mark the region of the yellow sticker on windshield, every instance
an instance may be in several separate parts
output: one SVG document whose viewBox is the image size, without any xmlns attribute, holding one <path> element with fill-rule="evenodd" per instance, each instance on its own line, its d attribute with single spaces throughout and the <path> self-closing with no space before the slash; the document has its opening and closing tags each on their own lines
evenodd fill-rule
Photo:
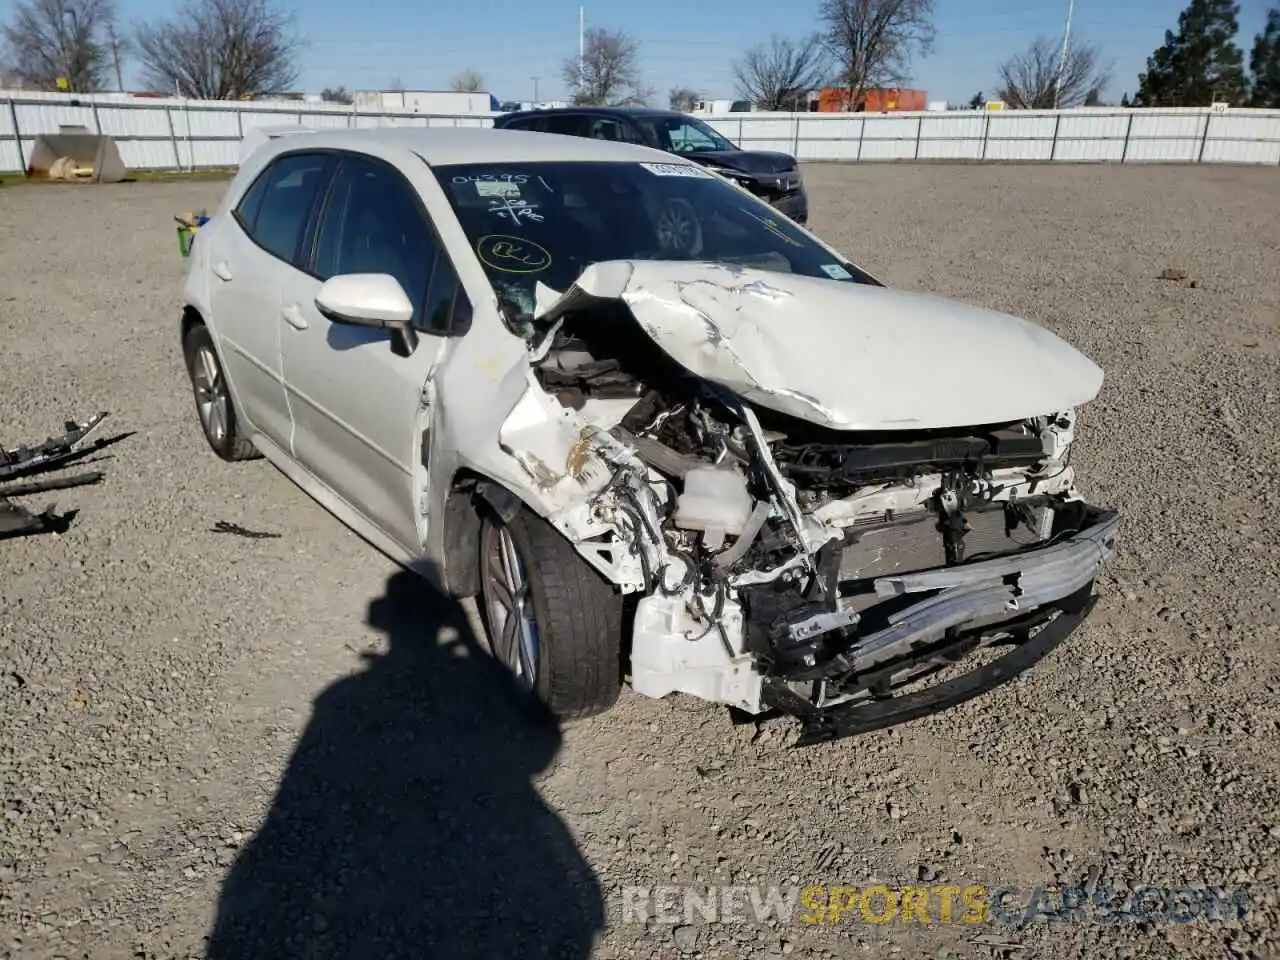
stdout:
<svg viewBox="0 0 1280 960">
<path fill-rule="evenodd" d="M 521 194 L 520 185 L 506 181 L 477 181 L 475 185 L 478 196 L 488 198 L 511 198 L 518 199 Z"/>
</svg>

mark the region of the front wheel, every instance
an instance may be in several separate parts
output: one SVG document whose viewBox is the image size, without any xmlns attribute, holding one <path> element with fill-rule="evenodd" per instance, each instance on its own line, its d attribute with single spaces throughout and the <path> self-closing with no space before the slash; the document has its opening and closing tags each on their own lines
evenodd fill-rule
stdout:
<svg viewBox="0 0 1280 960">
<path fill-rule="evenodd" d="M 489 652 L 513 674 L 521 689 L 536 696 L 554 715 L 564 720 L 599 714 L 614 704 L 620 692 L 619 667 L 623 601 L 621 595 L 575 551 L 572 545 L 546 522 L 523 508 L 509 524 L 487 513 L 483 518 L 480 539 L 481 595 Z"/>
</svg>

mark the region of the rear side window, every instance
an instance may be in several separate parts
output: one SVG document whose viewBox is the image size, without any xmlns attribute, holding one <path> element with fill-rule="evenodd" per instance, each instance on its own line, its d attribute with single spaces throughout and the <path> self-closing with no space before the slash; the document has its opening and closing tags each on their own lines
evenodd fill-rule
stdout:
<svg viewBox="0 0 1280 960">
<path fill-rule="evenodd" d="M 591 120 L 589 134 L 594 139 L 610 140 L 634 143 L 643 143 L 638 135 L 633 131 L 628 123 L 611 117 L 599 117 Z"/>
<path fill-rule="evenodd" d="M 544 118 L 540 117 L 528 117 L 524 118 L 517 118 L 503 123 L 503 129 L 523 130 L 538 132 L 542 132 L 545 128 Z"/>
<path fill-rule="evenodd" d="M 546 132 L 558 134 L 582 137 L 591 137 L 591 117 L 580 115 L 566 114 L 546 117 Z"/>
<path fill-rule="evenodd" d="M 255 241 L 274 256 L 291 263 L 299 263 L 299 248 L 317 193 L 324 185 L 331 158 L 324 154 L 292 154 L 277 159 L 248 191 L 237 209 L 237 218 Z"/>
<path fill-rule="evenodd" d="M 248 234 L 252 235 L 257 216 L 270 179 L 271 167 L 268 170 L 260 174 L 241 199 L 233 214 Z"/>
</svg>

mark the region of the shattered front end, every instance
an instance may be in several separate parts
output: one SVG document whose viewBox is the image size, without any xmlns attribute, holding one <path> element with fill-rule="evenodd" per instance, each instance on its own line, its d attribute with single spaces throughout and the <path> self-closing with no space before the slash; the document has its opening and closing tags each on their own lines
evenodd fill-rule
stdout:
<svg viewBox="0 0 1280 960">
<path fill-rule="evenodd" d="M 724 399 L 719 452 L 704 451 L 709 462 L 688 469 L 663 521 L 663 550 L 680 560 L 680 577 L 663 577 L 638 605 L 632 653 L 632 682 L 636 691 L 658 697 L 677 690 L 734 706 L 751 714 L 777 709 L 803 719 L 805 741 L 876 729 L 939 711 L 992 688 L 1034 664 L 1088 615 L 1093 578 L 1112 552 L 1119 522 L 1114 512 L 1090 506 L 1078 497 L 1069 466 L 1045 453 L 1061 445 L 1070 415 L 1003 428 L 1005 438 L 1020 440 L 1021 452 L 1001 454 L 998 434 L 881 444 L 847 439 L 842 449 L 801 447 L 762 427 L 754 411 Z M 1013 647 L 1005 656 L 970 673 L 903 696 L 903 687 L 930 679 L 959 661 L 1004 644 Z M 705 436 L 706 410 L 668 421 L 664 433 Z M 651 468 L 663 460 L 643 430 L 634 447 Z M 822 459 L 840 461 L 820 471 L 815 465 Z"/>
<path fill-rule="evenodd" d="M 503 445 L 513 454 L 533 458 L 532 431 L 514 443 L 517 424 L 556 421 L 560 426 L 559 453 L 549 439 L 530 472 L 551 461 L 572 463 L 581 496 L 561 497 L 548 516 L 591 564 L 626 593 L 636 594 L 629 677 L 634 691 L 656 698 L 680 691 L 757 716 L 779 711 L 801 718 L 805 743 L 884 727 L 948 708 L 1004 682 L 1034 664 L 1082 622 L 1093 605 L 1092 582 L 1115 548 L 1119 516 L 1082 500 L 1069 461 L 1077 417 L 1070 407 L 1016 420 L 969 426 L 887 430 L 847 429 L 796 415 L 798 391 L 770 406 L 689 369 L 695 364 L 660 348 L 634 286 L 611 298 L 580 283 L 541 312 L 553 324 L 532 355 L 540 413 L 513 411 Z M 734 345 L 724 336 L 714 348 L 730 352 Z M 964 661 L 970 669 L 948 678 Z"/>
</svg>

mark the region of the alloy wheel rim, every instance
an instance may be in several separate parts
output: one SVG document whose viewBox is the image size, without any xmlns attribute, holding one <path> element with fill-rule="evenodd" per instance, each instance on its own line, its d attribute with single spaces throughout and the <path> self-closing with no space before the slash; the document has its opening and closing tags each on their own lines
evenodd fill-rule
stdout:
<svg viewBox="0 0 1280 960">
<path fill-rule="evenodd" d="M 539 649 L 539 638 L 528 577 L 512 536 L 504 526 L 494 531 L 486 557 L 485 580 L 487 587 L 492 652 L 514 675 L 523 688 L 531 690 L 536 686 Z"/>
<path fill-rule="evenodd" d="M 660 246 L 666 251 L 683 254 L 692 254 L 697 241 L 696 232 L 696 222 L 678 202 L 667 205 L 658 216 L 656 230 Z"/>
<path fill-rule="evenodd" d="M 201 347 L 197 352 L 193 377 L 198 411 L 202 425 L 208 437 L 215 442 L 222 442 L 227 435 L 228 401 L 225 386 L 216 357 L 208 347 Z"/>
</svg>

